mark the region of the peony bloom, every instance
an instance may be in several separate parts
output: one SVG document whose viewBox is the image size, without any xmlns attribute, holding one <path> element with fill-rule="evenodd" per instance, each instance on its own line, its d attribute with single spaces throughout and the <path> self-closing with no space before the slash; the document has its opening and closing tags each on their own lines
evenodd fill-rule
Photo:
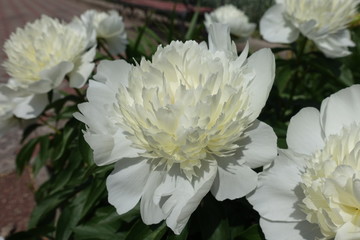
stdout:
<svg viewBox="0 0 360 240">
<path fill-rule="evenodd" d="M 41 18 L 31 23 L 26 24 L 25 28 L 18 28 L 4 44 L 4 50 L 7 56 L 7 60 L 2 64 L 11 78 L 5 86 L 17 92 L 20 97 L 40 97 L 38 95 L 43 95 L 60 85 L 66 75 L 69 77 L 70 87 L 82 87 L 92 71 L 94 66 L 91 62 L 95 55 L 95 47 L 92 47 L 94 41 L 90 38 L 86 29 L 80 24 L 75 22 L 69 25 L 62 24 L 58 20 L 50 18 L 46 16 L 42 16 Z M 24 115 L 23 118 L 31 118 L 36 116 Z"/>
<path fill-rule="evenodd" d="M 248 17 L 240 10 L 232 4 L 230 4 L 219 7 L 209 14 L 205 12 L 205 25 L 208 31 L 212 23 L 220 23 L 228 25 L 230 29 L 231 34 L 241 38 L 248 38 L 252 34 L 256 27 L 256 24 L 252 23 L 249 23 Z"/>
<path fill-rule="evenodd" d="M 104 12 L 98 12 L 95 10 L 89 10 L 81 15 L 81 19 L 85 25 L 89 28 L 94 28 L 96 31 L 97 38 L 104 39 L 109 47 L 109 51 L 113 54 L 116 55 L 120 53 L 124 53 L 126 48 L 127 42 L 127 35 L 125 31 L 125 26 L 122 17 L 115 11 L 109 11 L 108 13 Z"/>
<path fill-rule="evenodd" d="M 1 88 L 7 88 L 16 93 L 17 97 L 26 98 L 22 103 L 36 104 L 27 106 L 29 108 L 36 108 L 34 112 L 40 113 L 43 110 L 47 103 L 46 93 L 60 85 L 66 75 L 69 77 L 70 87 L 83 87 L 95 64 L 91 63 L 95 55 L 95 46 L 88 50 L 94 42 L 89 36 L 87 30 L 80 24 L 75 22 L 69 25 L 62 24 L 58 20 L 50 18 L 46 16 L 42 16 L 41 18 L 32 23 L 26 24 L 24 28 L 18 28 L 5 43 L 4 50 L 8 58 L 3 64 L 7 72 L 11 77 L 6 85 Z M 19 117 L 28 119 L 36 117 L 37 115 L 19 112 Z"/>
<path fill-rule="evenodd" d="M 356 13 L 359 0 L 276 0 L 277 4 L 268 9 L 260 21 L 260 32 L 264 39 L 270 42 L 283 43 L 292 43 L 297 39 L 300 33 L 314 42 L 319 49 L 327 56 L 333 58 L 346 56 L 350 54 L 348 47 L 356 46 L 351 40 L 350 32 L 346 29 L 347 25 L 352 19 Z"/>
<path fill-rule="evenodd" d="M 103 165 L 116 162 L 114 170 L 107 180 L 107 187 L 109 194 L 109 202 L 116 207 L 118 213 L 122 214 L 133 208 L 140 199 L 141 217 L 146 224 L 155 224 L 166 218 L 166 223 L 176 234 L 180 233 L 204 196 L 210 191 L 219 200 L 241 198 L 257 186 L 257 173 L 250 168 L 258 168 L 272 161 L 276 155 L 276 137 L 272 128 L 256 119 L 265 103 L 274 79 L 274 57 L 269 49 L 260 50 L 247 59 L 248 47 L 237 57 L 235 44 L 231 42 L 228 28 L 221 24 L 210 27 L 209 47 L 204 43 L 174 41 L 164 47 L 159 46 L 151 61 L 143 60 L 134 67 L 122 60 L 101 62 L 94 77 L 96 81 L 90 81 L 87 95 L 89 102 L 78 105 L 80 113 L 76 113 L 74 117 L 88 125 L 84 135 L 85 139 L 93 150 L 96 164 Z"/>
<path fill-rule="evenodd" d="M 343 240 L 360 239 L 360 157 L 360 85 L 355 85 L 337 92 L 323 101 L 319 112 L 316 108 L 304 108 L 291 119 L 288 129 L 287 138 L 288 150 L 282 150 L 279 156 L 274 162 L 273 166 L 260 174 L 258 188 L 248 199 L 261 216 L 260 224 L 268 240 L 286 240 L 290 239 L 299 240 L 328 239 Z"/>
</svg>

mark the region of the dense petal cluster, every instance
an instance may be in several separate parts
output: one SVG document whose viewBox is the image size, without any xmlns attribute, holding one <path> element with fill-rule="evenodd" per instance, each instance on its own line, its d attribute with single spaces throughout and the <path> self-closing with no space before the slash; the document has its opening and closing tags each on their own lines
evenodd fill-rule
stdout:
<svg viewBox="0 0 360 240">
<path fill-rule="evenodd" d="M 46 106 L 47 100 L 44 96 L 46 93 L 60 85 L 66 75 L 69 77 L 71 87 L 82 87 L 93 69 L 94 65 L 91 61 L 93 60 L 95 53 L 95 47 L 90 46 L 93 42 L 89 36 L 88 31 L 80 24 L 75 22 L 69 25 L 61 23 L 57 20 L 43 15 L 41 18 L 31 23 L 26 24 L 24 28 L 18 28 L 5 43 L 4 50 L 7 56 L 7 60 L 3 64 L 4 68 L 11 77 L 5 87 L 17 93 L 17 97 L 24 98 L 41 98 L 46 102 L 42 102 L 40 106 L 28 106 L 39 108 L 35 112 L 40 112 Z M 34 114 L 20 113 L 19 117 L 30 118 L 37 117 Z"/>
<path fill-rule="evenodd" d="M 248 17 L 244 13 L 244 12 L 239 9 L 231 4 L 227 4 L 216 9 L 212 12 L 210 14 L 206 13 L 205 16 L 205 25 L 208 30 L 212 23 L 220 23 L 228 25 L 230 29 L 231 34 L 241 38 L 246 38 L 250 36 L 256 28 L 256 24 L 250 23 Z"/>
<path fill-rule="evenodd" d="M 96 30 L 96 34 L 97 38 L 105 40 L 108 46 L 111 53 L 116 55 L 120 53 L 124 53 L 126 48 L 127 42 L 127 35 L 125 31 L 125 26 L 122 18 L 117 11 L 101 12 L 94 10 L 88 10 L 82 14 L 80 18 L 87 28 L 94 29 Z"/>
<path fill-rule="evenodd" d="M 247 59 L 248 47 L 238 57 L 234 43 L 231 43 L 228 27 L 219 24 L 210 27 L 209 47 L 204 43 L 199 44 L 193 41 L 181 42 L 175 41 L 164 47 L 159 47 L 150 61 L 144 59 L 135 67 L 123 61 L 105 61 L 100 64 L 94 77 L 96 81 L 91 81 L 87 94 L 89 102 L 78 105 L 80 112 L 74 116 L 88 126 L 84 137 L 94 151 L 94 160 L 99 165 L 116 162 L 115 169 L 106 181 L 109 194 L 109 202 L 115 206 L 119 215 L 128 211 L 141 199 L 140 207 L 143 220 L 146 224 L 154 224 L 166 218 L 167 225 L 179 234 L 202 199 L 209 191 L 219 200 L 242 197 L 254 189 L 257 183 L 257 173 L 250 168 L 260 167 L 271 162 L 276 155 L 276 136 L 270 127 L 256 119 L 264 105 L 273 82 L 274 74 L 274 57 L 270 50 L 262 49 Z"/>
<path fill-rule="evenodd" d="M 260 175 L 258 189 L 248 198 L 262 217 L 261 225 L 268 240 L 295 239 L 360 239 L 360 233 L 359 217 L 360 201 L 360 108 L 358 104 L 360 97 L 360 85 L 355 85 L 349 88 L 339 91 L 323 101 L 320 112 L 313 108 L 305 108 L 292 118 L 288 129 L 287 142 L 290 149 L 281 151 L 280 156 L 275 160 L 274 165 Z"/>
<path fill-rule="evenodd" d="M 265 13 L 260 22 L 260 32 L 266 41 L 284 43 L 290 43 L 295 41 L 298 37 L 300 33 L 312 40 L 321 51 L 328 57 L 342 57 L 350 54 L 348 47 L 355 46 L 351 39 L 350 32 L 346 29 L 348 24 L 357 12 L 357 8 L 358 0 L 276 0 L 277 4 L 273 6 Z"/>
</svg>

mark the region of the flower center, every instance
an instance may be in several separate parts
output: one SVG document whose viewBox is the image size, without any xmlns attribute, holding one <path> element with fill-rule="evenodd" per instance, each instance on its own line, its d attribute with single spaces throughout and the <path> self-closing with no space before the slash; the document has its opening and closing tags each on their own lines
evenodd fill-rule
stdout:
<svg viewBox="0 0 360 240">
<path fill-rule="evenodd" d="M 151 159 L 158 165 L 165 166 L 169 169 L 177 163 L 187 176 L 195 175 L 195 168 L 200 167 L 202 160 L 213 160 L 217 156 L 221 157 L 232 155 L 237 147 L 236 142 L 250 123 L 248 119 L 248 97 L 246 89 L 245 79 L 254 77 L 253 72 L 246 67 L 234 69 L 232 62 L 223 54 L 210 52 L 204 44 L 189 41 L 185 43 L 173 42 L 164 48 L 159 48 L 153 57 L 152 62 L 142 60 L 139 66 L 134 67 L 129 77 L 129 86 L 120 90 L 118 97 L 118 110 L 122 120 L 121 125 L 127 130 L 129 137 L 137 147 L 145 150 L 144 156 Z"/>
<path fill-rule="evenodd" d="M 340 30 L 345 29 L 347 24 L 351 21 L 357 10 L 356 6 L 359 1 L 353 0 L 334 0 L 330 1 L 326 0 L 284 0 L 286 16 L 294 25 L 302 31 L 307 31 L 302 33 L 308 37 L 317 38 L 329 34 L 338 32 Z"/>
<path fill-rule="evenodd" d="M 359 210 L 360 208 L 360 124 L 354 124 L 349 127 L 343 129 L 339 135 L 333 135 L 328 138 L 324 148 L 313 155 L 309 160 L 305 171 L 302 177 L 303 181 L 301 185 L 305 195 L 302 208 L 309 222 L 318 224 L 322 233 L 326 239 L 331 239 L 335 237 L 337 232 L 349 227 L 355 232 L 360 232 L 359 218 L 360 214 Z"/>
<path fill-rule="evenodd" d="M 10 76 L 16 80 L 13 84 L 17 87 L 25 87 L 33 82 L 40 80 L 40 72 L 54 66 L 63 61 L 69 61 L 73 62 L 77 60 L 77 57 L 86 49 L 86 39 L 78 32 L 54 19 L 42 15 L 42 18 L 32 23 L 28 23 L 23 29 L 18 28 L 16 32 L 12 34 L 9 40 L 5 43 L 4 48 L 8 58 L 3 65 Z"/>
</svg>

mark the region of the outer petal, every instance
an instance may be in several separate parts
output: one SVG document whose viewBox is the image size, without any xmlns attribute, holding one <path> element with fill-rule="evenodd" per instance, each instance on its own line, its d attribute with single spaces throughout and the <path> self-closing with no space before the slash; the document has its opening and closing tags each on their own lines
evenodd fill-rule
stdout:
<svg viewBox="0 0 360 240">
<path fill-rule="evenodd" d="M 100 62 L 99 66 L 97 68 L 97 73 L 94 77 L 95 80 L 106 83 L 110 88 L 114 89 L 118 89 L 120 85 L 122 85 L 126 87 L 128 86 L 128 77 L 129 73 L 133 67 L 133 66 L 123 60 L 119 60 L 111 61 L 105 60 Z"/>
<path fill-rule="evenodd" d="M 113 171 L 108 177 L 106 181 L 106 185 L 108 190 L 108 199 L 109 203 L 113 205 L 116 209 L 118 214 L 123 214 L 130 210 L 137 204 L 140 199 L 149 176 L 150 170 L 150 164 L 147 163 L 146 159 L 141 158 L 133 159 L 128 159 L 124 158 L 117 162 Z"/>
<path fill-rule="evenodd" d="M 260 32 L 264 39 L 270 42 L 279 43 L 292 43 L 298 38 L 299 34 L 299 30 L 294 26 L 290 22 L 284 18 L 284 6 L 281 4 L 276 4 L 267 10 L 263 16 L 260 21 Z"/>
<path fill-rule="evenodd" d="M 289 150 L 285 151 L 280 151 L 279 157 L 274 161 L 274 165 L 259 175 L 259 181 L 257 189 L 247 197 L 249 201 L 262 217 L 274 221 L 300 221 L 305 220 L 305 214 L 300 209 L 299 205 L 304 197 L 300 186 L 302 165 L 305 163 L 304 156 L 300 155 L 296 155 Z"/>
<path fill-rule="evenodd" d="M 275 133 L 272 128 L 268 125 L 257 120 L 244 132 L 245 137 L 237 143 L 239 146 L 243 146 L 239 150 L 242 158 L 247 162 L 245 164 L 251 168 L 256 168 L 261 167 L 270 163 L 274 160 L 277 155 L 277 138 Z"/>
<path fill-rule="evenodd" d="M 260 221 L 260 225 L 264 233 L 267 240 L 312 240 L 322 236 L 317 226 L 306 221 L 298 222 L 277 222 L 269 221 L 261 217 Z"/>
<path fill-rule="evenodd" d="M 214 23 L 210 25 L 208 38 L 209 46 L 209 50 L 212 51 L 223 51 L 229 58 L 234 59 L 237 57 L 237 52 L 235 43 L 231 41 L 230 33 L 230 29 L 228 25 L 223 24 L 219 23 Z"/>
<path fill-rule="evenodd" d="M 204 196 L 207 194 L 210 189 L 216 175 L 216 171 L 217 167 L 216 162 L 210 162 L 207 164 L 203 162 L 202 167 L 199 171 L 199 177 L 194 178 L 190 181 L 177 170 L 172 169 L 166 176 L 164 180 L 155 192 L 154 197 L 155 202 L 159 204 L 164 213 L 168 216 L 166 220 L 168 226 L 173 230 L 175 234 L 180 234 L 188 221 L 191 215 L 195 210 Z"/>
<path fill-rule="evenodd" d="M 35 118 L 36 117 L 40 115 L 40 114 L 45 108 L 48 103 L 48 99 L 47 94 L 35 94 L 27 97 L 15 98 L 14 101 L 18 102 L 13 111 L 14 115 L 20 118 L 27 119 Z"/>
<path fill-rule="evenodd" d="M 250 97 L 249 101 L 252 120 L 255 120 L 259 115 L 266 102 L 273 84 L 274 79 L 275 75 L 275 59 L 273 54 L 270 49 L 262 49 L 252 54 L 248 59 L 248 66 L 253 69 L 255 73 L 255 77 L 249 84 L 249 92 Z"/>
<path fill-rule="evenodd" d="M 321 123 L 323 127 L 326 136 L 334 134 L 338 134 L 344 126 L 348 126 L 353 123 L 360 123 L 360 110 L 359 106 L 360 98 L 360 85 L 353 85 L 353 86 L 343 89 L 332 95 L 328 98 L 323 101 L 320 112 L 322 122 Z"/>
<path fill-rule="evenodd" d="M 81 56 L 80 65 L 75 67 L 75 68 L 70 75 L 70 80 L 69 78 L 70 83 L 70 87 L 75 88 L 81 88 L 86 82 L 91 73 L 94 68 L 95 64 L 91 63 L 94 59 L 96 52 L 96 46 L 94 46 L 83 55 Z"/>
<path fill-rule="evenodd" d="M 352 47 L 356 45 L 351 40 L 351 36 L 349 31 L 344 29 L 344 30 L 338 32 L 324 37 L 319 39 L 313 39 L 318 48 L 328 57 L 332 58 L 343 57 L 351 54 L 351 53 L 348 49 L 348 47 Z"/>
<path fill-rule="evenodd" d="M 308 107 L 301 110 L 294 116 L 291 118 L 287 132 L 287 136 L 286 140 L 289 148 L 296 152 L 310 155 L 324 146 L 323 131 L 320 124 L 320 114 L 318 110 L 314 108 Z"/>
<path fill-rule="evenodd" d="M 154 170 L 150 175 L 146 183 L 146 185 L 144 189 L 144 192 L 142 196 L 140 208 L 141 214 L 142 219 L 145 224 L 155 224 L 166 218 L 167 216 L 162 210 L 158 203 L 154 200 L 155 191 L 161 183 L 165 177 L 165 172 L 162 172 Z"/>
<path fill-rule="evenodd" d="M 95 134 L 88 132 L 84 132 L 84 137 L 86 141 L 93 150 L 94 158 L 95 163 L 100 166 L 110 164 L 117 161 L 122 158 L 134 158 L 139 156 L 138 154 L 141 150 L 131 147 L 132 142 L 126 138 L 126 136 L 120 128 L 113 136 L 109 134 Z"/>
<path fill-rule="evenodd" d="M 254 172 L 251 168 L 244 164 L 228 164 L 228 166 L 221 166 L 220 164 L 224 165 L 224 159 L 220 159 L 219 162 L 218 172 L 213 185 L 211 188 L 211 191 L 215 198 L 220 201 L 227 199 L 234 199 L 242 197 L 254 190 L 257 184 L 258 177 L 256 172 Z"/>
</svg>

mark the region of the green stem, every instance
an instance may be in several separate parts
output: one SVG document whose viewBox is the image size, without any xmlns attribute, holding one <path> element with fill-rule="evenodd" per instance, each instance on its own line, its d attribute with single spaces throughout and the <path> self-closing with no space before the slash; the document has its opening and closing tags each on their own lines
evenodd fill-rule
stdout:
<svg viewBox="0 0 360 240">
<path fill-rule="evenodd" d="M 54 132 L 57 134 L 60 134 L 60 131 L 54 126 L 50 124 L 46 121 L 40 117 L 39 119 L 41 123 L 45 125 L 51 129 L 55 131 Z"/>
</svg>

